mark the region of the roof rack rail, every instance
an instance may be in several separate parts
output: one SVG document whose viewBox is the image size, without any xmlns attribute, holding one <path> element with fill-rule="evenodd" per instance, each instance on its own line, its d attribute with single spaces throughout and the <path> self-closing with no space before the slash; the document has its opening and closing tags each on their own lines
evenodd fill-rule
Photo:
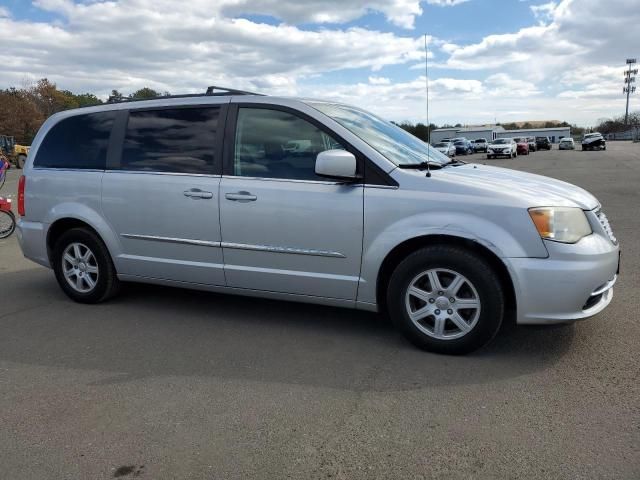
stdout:
<svg viewBox="0 0 640 480">
<path fill-rule="evenodd" d="M 262 94 L 229 88 L 218 86 L 209 86 L 204 94 L 201 93 L 193 94 L 163 95 L 154 98 L 134 99 L 126 97 L 118 97 L 110 96 L 107 101 L 107 103 L 121 103 L 142 101 L 160 99 L 187 98 L 193 97 L 210 96 L 237 95 L 250 95 L 265 96 Z"/>
<path fill-rule="evenodd" d="M 254 95 L 265 96 L 262 94 L 235 89 L 218 86 L 209 86 L 206 91 L 206 95 L 225 95 L 229 94 L 236 95 Z M 216 90 L 222 91 L 219 93 L 215 93 Z"/>
</svg>

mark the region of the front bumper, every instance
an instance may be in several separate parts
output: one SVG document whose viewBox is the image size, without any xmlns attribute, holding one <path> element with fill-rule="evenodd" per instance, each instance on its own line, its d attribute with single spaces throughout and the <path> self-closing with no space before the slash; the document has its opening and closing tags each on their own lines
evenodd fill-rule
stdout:
<svg viewBox="0 0 640 480">
<path fill-rule="evenodd" d="M 526 258 L 508 258 L 508 265 L 514 284 L 517 306 L 517 324 L 542 324 L 563 323 L 588 318 L 604 310 L 612 300 L 613 290 L 619 269 L 619 247 L 599 231 L 584 238 L 575 244 L 567 244 L 545 241 L 550 256 L 546 259 Z"/>
<path fill-rule="evenodd" d="M 500 151 L 489 149 L 488 149 L 487 153 L 488 155 L 497 156 L 510 156 L 512 155 L 512 151 L 511 150 L 505 151 Z"/>
</svg>

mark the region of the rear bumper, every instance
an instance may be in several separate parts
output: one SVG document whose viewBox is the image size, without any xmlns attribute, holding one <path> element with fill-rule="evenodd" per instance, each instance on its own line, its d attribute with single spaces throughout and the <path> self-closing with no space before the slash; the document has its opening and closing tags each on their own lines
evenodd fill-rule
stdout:
<svg viewBox="0 0 640 480">
<path fill-rule="evenodd" d="M 39 222 L 30 222 L 20 218 L 17 223 L 16 233 L 19 244 L 25 257 L 43 266 L 50 268 L 46 245 L 46 238 L 47 226 Z"/>
<path fill-rule="evenodd" d="M 550 242 L 546 242 L 550 257 L 545 259 L 523 258 L 512 258 L 508 261 L 516 293 L 517 309 L 517 324 L 545 324 L 562 323 L 589 318 L 605 309 L 613 298 L 613 287 L 616 281 L 619 267 L 619 248 L 604 236 L 593 234 L 572 245 Z"/>
</svg>

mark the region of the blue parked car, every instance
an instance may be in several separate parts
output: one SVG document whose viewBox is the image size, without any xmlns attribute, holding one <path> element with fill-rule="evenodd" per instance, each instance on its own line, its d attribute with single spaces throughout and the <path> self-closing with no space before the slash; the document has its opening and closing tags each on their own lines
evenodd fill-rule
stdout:
<svg viewBox="0 0 640 480">
<path fill-rule="evenodd" d="M 473 145 L 467 138 L 461 137 L 463 138 L 458 138 L 452 139 L 453 143 L 456 148 L 456 155 L 466 155 L 474 153 Z"/>
</svg>

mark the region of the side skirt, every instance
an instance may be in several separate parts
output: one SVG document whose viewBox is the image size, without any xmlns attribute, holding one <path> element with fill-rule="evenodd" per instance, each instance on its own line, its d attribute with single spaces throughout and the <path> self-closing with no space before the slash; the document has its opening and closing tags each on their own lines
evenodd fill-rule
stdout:
<svg viewBox="0 0 640 480">
<path fill-rule="evenodd" d="M 124 274 L 118 274 L 119 280 L 126 282 L 133 282 L 160 285 L 181 288 L 220 293 L 255 297 L 304 303 L 317 304 L 345 308 L 358 309 L 377 312 L 377 305 L 365 302 L 358 302 L 351 300 L 338 299 L 305 295 L 276 292 L 240 288 L 178 281 Z"/>
</svg>

